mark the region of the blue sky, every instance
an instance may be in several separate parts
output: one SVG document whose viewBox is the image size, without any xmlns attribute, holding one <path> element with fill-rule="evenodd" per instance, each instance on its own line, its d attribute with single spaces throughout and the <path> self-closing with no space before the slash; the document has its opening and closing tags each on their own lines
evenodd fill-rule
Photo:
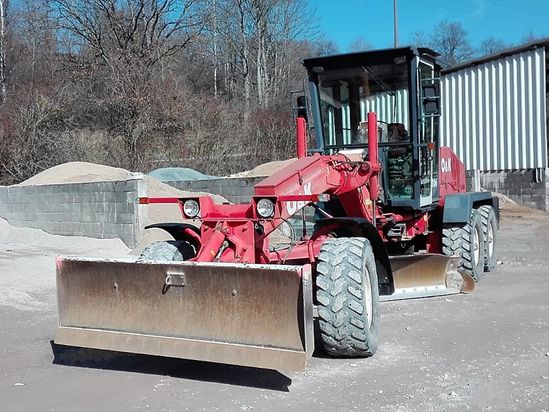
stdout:
<svg viewBox="0 0 549 412">
<path fill-rule="evenodd" d="M 477 47 L 485 39 L 492 36 L 508 43 L 517 44 L 529 32 L 549 37 L 549 0 L 397 0 L 399 28 L 399 45 L 409 44 L 413 33 L 420 31 L 430 33 L 433 26 L 443 20 L 460 22 L 468 33 L 473 46 Z M 334 41 L 342 52 L 346 51 L 350 43 L 358 37 L 363 37 L 376 48 L 392 47 L 393 37 L 393 0 L 311 0 L 311 4 L 316 8 L 319 30 L 325 33 L 327 39 Z"/>
</svg>

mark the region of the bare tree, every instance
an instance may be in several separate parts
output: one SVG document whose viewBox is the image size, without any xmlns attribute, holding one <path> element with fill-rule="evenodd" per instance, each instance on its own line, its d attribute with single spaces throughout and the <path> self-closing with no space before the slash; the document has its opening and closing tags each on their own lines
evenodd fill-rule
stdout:
<svg viewBox="0 0 549 412">
<path fill-rule="evenodd" d="M 253 31 L 253 25 L 250 21 L 247 0 L 218 0 L 216 11 L 220 17 L 217 21 L 216 27 L 211 29 L 215 31 L 218 42 L 218 46 L 224 49 L 219 52 L 218 56 L 223 62 L 225 82 L 225 88 L 227 92 L 244 99 L 246 111 L 249 111 L 251 105 L 252 89 L 252 57 L 251 44 L 254 36 Z"/>
<path fill-rule="evenodd" d="M 55 34 L 55 25 L 51 18 L 46 3 L 41 0 L 28 0 L 21 4 L 17 12 L 18 21 L 17 26 L 19 55 L 16 64 L 17 68 L 13 70 L 14 86 L 22 89 L 27 95 L 43 91 L 50 87 L 56 74 L 56 51 L 58 43 Z"/>
<path fill-rule="evenodd" d="M 17 109 L 10 113 L 13 126 L 13 133 L 9 135 L 0 134 L 0 164 L 2 171 L 8 175 L 2 180 L 9 183 L 16 183 L 57 164 L 77 159 L 79 154 L 71 133 L 66 131 L 67 127 L 71 120 L 63 109 L 66 100 L 60 94 L 50 98 L 39 97 L 24 105 L 20 105 Z"/>
<path fill-rule="evenodd" d="M 522 37 L 522 43 L 528 43 L 543 39 L 544 37 L 544 35 L 530 31 Z"/>
<path fill-rule="evenodd" d="M 60 27 L 80 40 L 82 48 L 90 48 L 104 63 L 113 68 L 128 63 L 128 60 L 138 61 L 145 67 L 153 66 L 165 58 L 173 55 L 186 46 L 191 39 L 204 28 L 204 2 L 200 0 L 186 0 L 181 2 L 176 0 L 127 0 L 120 2 L 116 0 L 51 0 L 53 11 L 57 14 Z"/>
<path fill-rule="evenodd" d="M 7 84 L 6 61 L 6 26 L 7 0 L 0 0 L 0 103 L 5 102 L 7 97 Z"/>
<path fill-rule="evenodd" d="M 312 14 L 308 11 L 307 0 L 216 0 L 216 11 L 219 16 L 216 20 L 215 36 L 214 40 L 217 45 L 217 53 L 213 60 L 219 59 L 224 72 L 225 92 L 244 100 L 247 111 L 257 106 L 267 107 L 282 94 L 292 72 L 292 66 L 295 62 L 290 58 L 293 46 L 304 36 L 314 38 L 314 27 Z"/>
<path fill-rule="evenodd" d="M 413 33 L 410 40 L 410 44 L 411 44 L 416 47 L 430 47 L 431 41 L 431 39 L 429 35 L 428 35 L 424 32 L 419 31 Z"/>
<path fill-rule="evenodd" d="M 166 79 L 167 64 L 201 32 L 207 19 L 204 0 L 123 0 L 52 0 L 52 10 L 57 15 L 60 29 L 79 42 L 76 56 L 69 56 L 73 61 L 72 69 L 80 76 L 95 80 L 94 86 L 97 107 L 106 107 L 112 124 L 108 126 L 113 134 L 121 137 L 129 159 L 127 167 L 136 168 L 141 164 L 145 141 L 151 134 L 151 117 L 159 103 L 154 98 L 161 82 Z"/>
<path fill-rule="evenodd" d="M 218 96 L 218 71 L 219 67 L 218 46 L 218 13 L 217 0 L 211 0 L 212 2 L 210 6 L 211 8 L 212 27 L 213 35 L 212 34 L 213 41 L 213 45 L 212 49 L 214 62 L 213 63 L 214 67 L 213 80 L 214 92 L 214 96 Z"/>
<path fill-rule="evenodd" d="M 339 48 L 337 44 L 331 40 L 322 38 L 312 44 L 311 57 L 320 56 L 326 56 L 333 55 L 339 53 Z"/>
<path fill-rule="evenodd" d="M 481 42 L 479 50 L 481 55 L 489 55 L 494 54 L 511 46 L 499 39 L 493 38 L 495 37 L 491 37 Z"/>
<path fill-rule="evenodd" d="M 468 38 L 468 34 L 464 29 L 460 23 L 443 21 L 435 26 L 431 38 L 432 47 L 441 54 L 440 59 L 443 62 L 448 65 L 454 65 L 472 58 L 474 55 L 474 51 Z"/>
<path fill-rule="evenodd" d="M 313 14 L 309 13 L 308 0 L 28 0 L 24 2 L 11 2 L 4 46 L 8 98 L 0 108 L 0 183 L 9 184 L 23 180 L 44 169 L 64 161 L 81 160 L 145 171 L 164 165 L 193 167 L 207 173 L 228 174 L 271 160 L 294 156 L 293 129 L 288 92 L 301 85 L 305 75 L 301 60 L 311 54 L 316 42 Z M 0 0 L 4 8 L 8 0 Z"/>
<path fill-rule="evenodd" d="M 373 49 L 373 47 L 371 43 L 367 41 L 364 37 L 357 37 L 349 44 L 348 49 L 349 52 L 354 52 L 365 51 Z"/>
</svg>

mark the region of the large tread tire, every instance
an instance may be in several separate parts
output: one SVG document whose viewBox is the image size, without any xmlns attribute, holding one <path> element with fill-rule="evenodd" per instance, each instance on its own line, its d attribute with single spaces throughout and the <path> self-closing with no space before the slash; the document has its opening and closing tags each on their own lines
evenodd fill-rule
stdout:
<svg viewBox="0 0 549 412">
<path fill-rule="evenodd" d="M 462 246 L 462 241 L 463 233 L 465 225 L 450 224 L 446 224 L 443 229 L 442 238 L 442 250 L 444 255 L 451 256 L 461 256 Z"/>
<path fill-rule="evenodd" d="M 154 242 L 147 246 L 142 252 L 140 256 L 140 260 L 165 261 L 184 261 L 195 256 L 196 252 L 193 246 L 189 242 L 180 240 L 176 240 L 172 241 L 162 241 Z"/>
<path fill-rule="evenodd" d="M 480 279 L 484 270 L 484 240 L 481 216 L 477 209 L 473 209 L 468 222 L 463 225 L 444 225 L 442 237 L 442 246 L 443 254 L 450 256 L 458 256 L 461 258 L 459 268 L 467 270 L 476 281 Z"/>
<path fill-rule="evenodd" d="M 484 271 L 487 272 L 494 270 L 497 264 L 496 249 L 497 241 L 496 243 L 498 224 L 496 214 L 494 208 L 489 205 L 483 205 L 478 209 L 481 217 L 484 241 Z"/>
<path fill-rule="evenodd" d="M 370 357 L 377 351 L 380 320 L 379 311 L 379 299 L 378 280 L 374 255 L 369 241 L 364 238 L 332 238 L 322 245 L 318 259 L 316 283 L 316 295 L 318 307 L 320 335 L 324 348 L 329 355 L 349 357 Z"/>
</svg>

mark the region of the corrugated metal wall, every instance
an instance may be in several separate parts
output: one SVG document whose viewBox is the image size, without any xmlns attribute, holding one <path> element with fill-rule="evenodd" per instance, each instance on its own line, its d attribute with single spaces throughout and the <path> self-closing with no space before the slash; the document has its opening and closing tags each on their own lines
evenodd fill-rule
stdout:
<svg viewBox="0 0 549 412">
<path fill-rule="evenodd" d="M 443 75 L 441 83 L 441 140 L 442 144 L 451 147 L 465 164 L 467 170 L 496 171 L 542 168 L 547 167 L 547 125 L 545 48 L 541 47 L 536 49 L 500 58 L 477 66 L 469 67 Z"/>
<path fill-rule="evenodd" d="M 361 120 L 364 121 L 367 119 L 367 112 L 374 111 L 377 113 L 378 119 L 389 123 L 396 122 L 404 124 L 406 129 L 410 131 L 408 106 L 409 104 L 408 98 L 409 100 L 408 90 L 404 89 L 404 90 L 399 89 L 391 93 L 381 93 L 365 98 L 361 99 L 360 104 Z"/>
<path fill-rule="evenodd" d="M 396 122 L 403 123 L 406 129 L 410 131 L 409 122 L 409 111 L 408 90 L 397 90 L 390 93 L 380 93 L 375 95 L 360 99 L 360 121 L 367 121 L 367 112 L 376 111 L 379 120 L 389 123 Z M 350 108 L 348 102 L 341 104 L 341 113 L 343 144 L 352 144 L 352 135 L 350 113 Z M 327 113 L 328 130 L 327 141 L 329 145 L 336 145 L 335 117 L 334 109 L 332 106 Z"/>
</svg>

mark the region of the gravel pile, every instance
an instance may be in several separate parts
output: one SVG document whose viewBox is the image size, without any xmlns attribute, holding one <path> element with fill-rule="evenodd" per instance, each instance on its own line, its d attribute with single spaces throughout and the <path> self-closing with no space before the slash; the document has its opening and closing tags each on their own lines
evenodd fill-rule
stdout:
<svg viewBox="0 0 549 412">
<path fill-rule="evenodd" d="M 187 181 L 204 180 L 215 179 L 218 177 L 214 176 L 206 175 L 200 172 L 190 168 L 176 167 L 171 167 L 169 168 L 162 168 L 154 170 L 148 173 L 148 175 L 162 182 Z"/>
<path fill-rule="evenodd" d="M 231 175 L 227 177 L 255 177 L 270 176 L 276 172 L 284 168 L 296 160 L 295 158 L 286 160 L 269 162 L 258 166 L 253 169 Z"/>
<path fill-rule="evenodd" d="M 13 227 L 0 217 L 0 306 L 4 305 L 22 310 L 40 310 L 53 307 L 55 303 L 55 255 L 72 255 L 102 257 L 119 257 L 128 254 L 129 250 L 120 239 L 96 239 L 77 236 L 64 236 L 52 235 L 37 229 L 22 227 Z"/>
</svg>

